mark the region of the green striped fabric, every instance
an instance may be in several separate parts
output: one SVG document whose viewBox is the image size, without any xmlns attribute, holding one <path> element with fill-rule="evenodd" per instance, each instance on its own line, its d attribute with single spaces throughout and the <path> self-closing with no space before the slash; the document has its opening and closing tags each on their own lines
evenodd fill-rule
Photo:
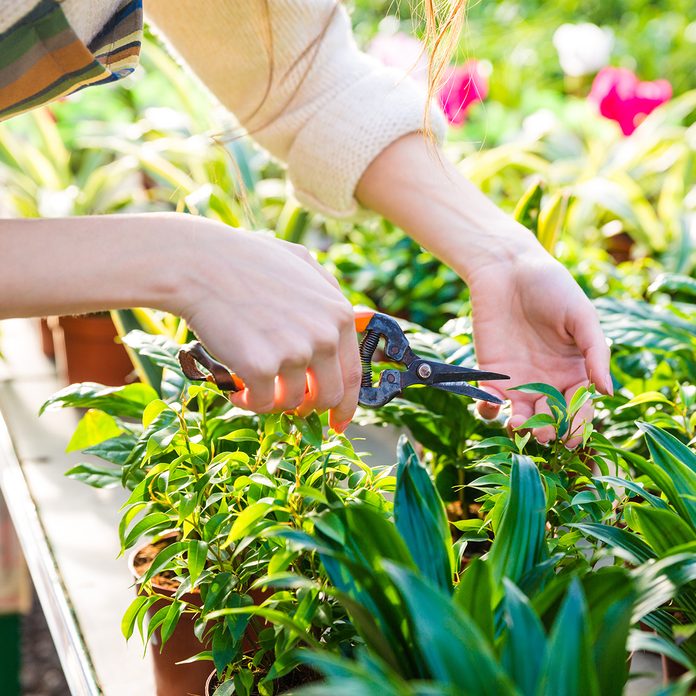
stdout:
<svg viewBox="0 0 696 696">
<path fill-rule="evenodd" d="M 115 81 L 131 73 L 138 64 L 142 35 L 142 0 L 123 0 L 119 8 L 88 46 L 79 39 L 68 22 L 57 0 L 40 0 L 36 6 L 0 36 L 0 121 L 70 94 L 87 86 Z"/>
</svg>

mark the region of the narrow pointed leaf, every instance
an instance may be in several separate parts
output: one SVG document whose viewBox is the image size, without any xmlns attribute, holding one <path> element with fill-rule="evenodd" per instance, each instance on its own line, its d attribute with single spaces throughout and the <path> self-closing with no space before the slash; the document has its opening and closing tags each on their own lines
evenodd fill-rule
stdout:
<svg viewBox="0 0 696 696">
<path fill-rule="evenodd" d="M 396 490 L 394 500 L 394 514 L 396 527 L 403 538 L 415 562 L 422 574 L 436 586 L 447 592 L 452 592 L 452 580 L 453 560 L 451 535 L 444 505 L 429 474 L 418 458 L 412 446 L 403 435 L 399 441 L 397 452 L 398 461 Z"/>
</svg>

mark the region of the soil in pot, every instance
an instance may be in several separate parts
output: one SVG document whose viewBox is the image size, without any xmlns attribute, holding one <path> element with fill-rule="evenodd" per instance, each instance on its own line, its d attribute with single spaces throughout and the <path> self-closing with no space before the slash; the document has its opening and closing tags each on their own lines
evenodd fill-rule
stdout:
<svg viewBox="0 0 696 696">
<path fill-rule="evenodd" d="M 90 381 L 112 386 L 119 386 L 128 382 L 133 370 L 133 366 L 123 345 L 117 341 L 118 335 L 110 316 L 106 313 L 81 316 L 62 316 L 53 326 L 53 337 L 57 363 L 59 370 L 69 383 Z"/>
</svg>

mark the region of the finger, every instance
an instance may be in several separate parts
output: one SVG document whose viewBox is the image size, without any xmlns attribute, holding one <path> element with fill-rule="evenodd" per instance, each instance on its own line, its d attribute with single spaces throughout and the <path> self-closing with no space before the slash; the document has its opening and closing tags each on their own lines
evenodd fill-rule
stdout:
<svg viewBox="0 0 696 696">
<path fill-rule="evenodd" d="M 274 410 L 279 411 L 291 411 L 299 408 L 305 400 L 306 396 L 307 382 L 307 370 L 305 365 L 289 365 L 281 370 L 275 384 L 275 397 Z"/>
<path fill-rule="evenodd" d="M 566 436 L 565 444 L 567 448 L 572 449 L 581 444 L 583 432 L 585 424 L 592 421 L 594 413 L 594 403 L 590 400 L 582 406 L 573 419 L 572 429 Z M 565 394 L 566 402 L 569 403 L 577 389 L 583 386 L 587 386 L 587 382 L 581 382 L 566 390 Z"/>
<path fill-rule="evenodd" d="M 587 376 L 590 382 L 594 383 L 600 392 L 609 395 L 613 394 L 613 385 L 610 372 L 610 350 L 599 321 L 596 311 L 588 300 L 582 311 L 578 313 L 574 323 L 570 328 L 577 345 L 584 357 Z"/>
<path fill-rule="evenodd" d="M 533 402 L 526 399 L 515 399 L 511 399 L 512 409 L 512 413 L 507 425 L 508 431 L 511 435 L 533 415 Z"/>
<path fill-rule="evenodd" d="M 343 432 L 350 422 L 357 407 L 361 380 L 361 365 L 358 350 L 357 336 L 351 321 L 341 332 L 338 357 L 340 365 L 343 389 L 343 397 L 338 405 L 329 412 L 329 425 L 337 432 Z"/>
<path fill-rule="evenodd" d="M 494 420 L 499 414 L 502 405 L 490 402 L 482 401 L 476 401 L 476 409 L 481 417 L 486 420 Z M 487 383 L 482 383 L 478 385 L 490 394 L 499 398 L 503 401 L 505 401 L 507 397 L 497 388 Z"/>
<path fill-rule="evenodd" d="M 531 431 L 534 437 L 540 444 L 546 444 L 556 438 L 556 432 L 554 426 L 545 426 L 535 428 Z M 544 414 L 553 415 L 548 405 L 546 397 L 544 396 L 536 401 L 534 405 L 534 411 L 535 415 Z"/>
<path fill-rule="evenodd" d="M 243 380 L 246 388 L 242 391 L 230 395 L 230 401 L 239 407 L 259 413 L 267 413 L 273 411 L 275 403 L 275 380 L 278 369 L 272 360 L 264 360 L 257 358 L 256 362 L 247 366 L 240 366 L 239 375 Z"/>
<path fill-rule="evenodd" d="M 343 399 L 344 391 L 341 365 L 337 353 L 317 360 L 309 367 L 307 374 L 307 380 L 309 392 L 298 411 L 299 415 L 304 416 L 313 410 L 324 411 L 338 406 Z"/>
</svg>

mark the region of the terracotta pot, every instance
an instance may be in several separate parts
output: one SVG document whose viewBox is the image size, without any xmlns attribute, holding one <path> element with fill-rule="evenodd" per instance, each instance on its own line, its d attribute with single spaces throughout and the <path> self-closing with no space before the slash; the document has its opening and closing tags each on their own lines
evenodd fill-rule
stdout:
<svg viewBox="0 0 696 696">
<path fill-rule="evenodd" d="M 206 682 L 205 689 L 205 696 L 213 696 L 214 692 L 218 685 L 217 678 L 217 674 L 214 669 L 210 674 Z"/>
<path fill-rule="evenodd" d="M 154 632 L 151 642 L 157 696 L 203 696 L 210 672 L 210 662 L 206 660 L 183 664 L 177 663 L 211 647 L 200 642 L 194 634 L 195 620 L 191 614 L 183 613 L 172 635 L 162 647 L 159 628 Z M 136 579 L 145 573 L 157 552 L 161 549 L 148 542 L 134 551 L 129 558 L 130 570 Z M 197 591 L 182 594 L 181 599 L 197 606 L 202 606 L 201 596 Z M 152 586 L 158 593 L 171 598 L 176 590 L 172 587 L 167 587 L 153 582 Z M 153 604 L 147 612 L 150 620 L 157 611 L 168 603 L 164 599 Z M 165 546 L 176 538 L 176 532 L 161 539 Z M 143 556 L 149 557 L 149 562 L 143 563 Z"/>
<path fill-rule="evenodd" d="M 210 660 L 199 661 L 181 665 L 176 663 L 185 660 L 210 647 L 209 643 L 201 643 L 194 634 L 195 619 L 190 613 L 183 613 L 172 635 L 162 647 L 159 628 L 154 632 L 151 641 L 157 696 L 203 696 L 210 676 Z M 137 579 L 145 573 L 160 550 L 179 537 L 176 531 L 161 536 L 156 543 L 148 542 L 133 551 L 129 558 L 129 567 L 133 577 Z M 258 650 L 258 629 L 269 625 L 265 621 L 260 627 L 249 624 L 243 639 L 243 652 L 252 654 Z M 177 588 L 175 580 L 168 586 L 152 581 L 153 588 L 159 594 L 172 598 Z M 198 607 L 202 606 L 202 601 L 199 591 L 183 593 L 179 598 Z M 248 593 L 257 605 L 261 603 L 269 596 L 269 591 L 251 590 Z M 168 603 L 164 599 L 153 604 L 148 611 L 149 620 L 161 608 Z"/>
<path fill-rule="evenodd" d="M 631 236 L 625 232 L 621 232 L 607 238 L 606 243 L 606 250 L 613 259 L 616 264 L 623 263 L 631 259 L 633 250 L 635 246 L 635 242 Z"/>
<path fill-rule="evenodd" d="M 89 381 L 112 386 L 119 386 L 126 383 L 133 370 L 133 366 L 123 345 L 116 342 L 118 334 L 109 315 L 89 315 L 85 316 L 60 316 L 53 330 L 53 336 L 59 373 L 70 383 Z"/>
<path fill-rule="evenodd" d="M 38 326 L 40 336 L 42 352 L 48 359 L 53 360 L 55 359 L 55 348 L 53 338 L 52 330 L 49 322 L 49 318 L 40 318 Z"/>
</svg>

